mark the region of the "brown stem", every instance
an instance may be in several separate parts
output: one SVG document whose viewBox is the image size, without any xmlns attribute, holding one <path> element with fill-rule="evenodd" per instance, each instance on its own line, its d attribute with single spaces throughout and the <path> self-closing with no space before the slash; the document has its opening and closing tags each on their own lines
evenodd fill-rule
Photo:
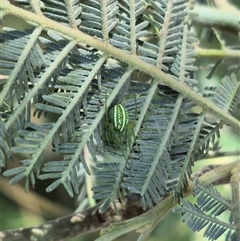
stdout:
<svg viewBox="0 0 240 241">
<path fill-rule="evenodd" d="M 11 230 L 0 232 L 0 237 L 1 241 L 20 241 L 18 240 L 25 241 L 33 240 L 40 241 L 52 241 L 63 240 L 63 239 L 98 230 L 108 226 L 110 224 L 116 222 L 125 220 L 139 215 L 143 213 L 143 211 L 140 203 L 140 199 L 138 195 L 131 195 L 126 198 L 125 211 L 122 207 L 118 202 L 117 205 L 119 211 L 118 215 L 116 215 L 112 206 L 109 207 L 106 212 L 100 214 L 101 203 L 93 207 L 80 212 L 75 213 L 64 217 L 53 220 L 40 225 L 27 228 Z"/>
</svg>

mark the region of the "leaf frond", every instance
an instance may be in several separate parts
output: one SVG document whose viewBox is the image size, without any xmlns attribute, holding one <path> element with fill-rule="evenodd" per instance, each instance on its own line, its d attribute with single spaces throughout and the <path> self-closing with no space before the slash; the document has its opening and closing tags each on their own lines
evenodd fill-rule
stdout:
<svg viewBox="0 0 240 241">
<path fill-rule="evenodd" d="M 213 102 L 220 108 L 228 112 L 233 115 L 236 115 L 233 113 L 237 111 L 234 111 L 234 110 L 239 103 L 240 87 L 240 83 L 237 79 L 235 74 L 232 73 L 229 77 L 227 76 L 224 77 L 221 81 L 220 86 L 219 84 L 215 90 L 213 97 Z"/>
<path fill-rule="evenodd" d="M 194 192 L 198 197 L 197 200 L 197 204 L 193 204 L 187 200 L 181 199 L 181 207 L 177 207 L 172 210 L 175 212 L 181 212 L 183 216 L 182 222 L 185 222 L 188 227 L 194 231 L 199 231 L 205 228 L 204 237 L 206 237 L 210 240 L 215 240 L 221 236 L 224 232 L 228 231 L 232 234 L 232 231 L 236 230 L 236 226 L 230 222 L 231 223 L 224 222 L 216 218 L 216 217 L 227 210 L 232 210 L 232 205 L 228 201 L 224 199 L 216 189 L 211 186 L 204 186 L 197 182 Z"/>
</svg>

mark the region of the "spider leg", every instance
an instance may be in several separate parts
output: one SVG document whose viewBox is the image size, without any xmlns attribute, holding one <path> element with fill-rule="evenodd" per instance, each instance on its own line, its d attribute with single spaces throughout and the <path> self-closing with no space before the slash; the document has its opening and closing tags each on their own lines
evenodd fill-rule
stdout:
<svg viewBox="0 0 240 241">
<path fill-rule="evenodd" d="M 134 117 L 132 123 L 128 125 L 131 125 L 131 127 L 129 128 L 131 132 L 130 137 L 131 137 L 130 140 L 132 142 L 132 146 L 131 149 L 133 150 L 135 145 L 136 149 L 136 152 L 138 152 L 142 155 L 141 151 L 138 144 L 136 142 L 137 138 L 135 132 L 135 127 L 137 122 L 138 116 L 138 107 L 136 99 L 136 95 L 134 95 L 135 105 L 134 113 Z M 133 137 L 133 141 L 132 139 Z"/>
<path fill-rule="evenodd" d="M 124 151 L 124 142 L 123 144 L 124 138 L 124 132 L 125 130 L 122 131 L 122 132 L 118 130 L 114 130 L 113 133 L 115 139 L 114 141 L 116 145 L 117 143 L 117 146 L 120 150 L 122 154 L 126 161 L 128 160 L 128 159 Z"/>
</svg>

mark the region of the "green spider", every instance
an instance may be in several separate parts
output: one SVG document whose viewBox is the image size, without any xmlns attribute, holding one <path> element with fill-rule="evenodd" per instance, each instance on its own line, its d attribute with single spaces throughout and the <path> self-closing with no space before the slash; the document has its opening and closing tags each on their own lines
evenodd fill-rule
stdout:
<svg viewBox="0 0 240 241">
<path fill-rule="evenodd" d="M 107 131 L 108 135 L 109 141 L 115 143 L 115 144 L 124 142 L 124 138 L 127 133 L 129 121 L 128 113 L 126 109 L 120 104 L 115 104 L 110 110 L 108 114 L 109 128 Z"/>
<path fill-rule="evenodd" d="M 125 108 L 122 104 L 118 103 L 111 108 L 109 112 L 106 111 L 105 118 L 105 138 L 108 144 L 113 145 L 115 146 L 113 147 L 119 148 L 126 159 L 124 150 L 128 147 L 130 149 L 131 149 L 131 145 L 132 137 L 134 138 L 134 143 L 135 141 L 135 136 L 134 132 L 135 122 L 134 120 L 131 124 L 129 121 L 129 116 L 127 111 Z M 127 144 L 128 146 L 124 146 Z"/>
</svg>

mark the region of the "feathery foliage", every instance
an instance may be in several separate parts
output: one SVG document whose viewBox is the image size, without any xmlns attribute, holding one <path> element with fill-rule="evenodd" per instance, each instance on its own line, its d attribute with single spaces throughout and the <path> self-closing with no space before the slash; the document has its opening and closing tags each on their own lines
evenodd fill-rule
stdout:
<svg viewBox="0 0 240 241">
<path fill-rule="evenodd" d="M 4 171 L 3 176 L 12 176 L 9 184 L 14 184 L 24 178 L 26 192 L 31 185 L 35 186 L 36 180 L 54 179 L 45 191 L 50 192 L 62 184 L 71 197 L 81 191 L 80 185 L 86 173 L 95 177 L 95 183 L 92 189 L 94 199 L 104 201 L 101 211 L 105 211 L 111 202 L 117 212 L 116 200 L 122 201 L 125 194 L 140 194 L 142 208 L 147 209 L 159 204 L 163 197 L 173 191 L 178 201 L 182 196 L 183 191 L 187 189 L 194 163 L 201 155 L 206 154 L 220 136 L 220 129 L 224 123 L 215 119 L 205 110 L 201 110 L 197 104 L 180 91 L 173 87 L 174 83 L 199 96 L 197 88 L 198 81 L 193 77 L 197 68 L 194 64 L 196 55 L 192 45 L 197 42 L 195 35 L 189 28 L 188 23 L 193 2 L 186 0 L 131 1 L 119 0 L 96 1 L 74 0 L 68 1 L 42 0 L 37 7 L 30 1 L 18 1 L 19 7 L 26 9 L 32 8 L 36 12 L 40 11 L 44 16 L 58 23 L 63 28 L 70 28 L 74 34 L 62 33 L 57 27 L 47 28 L 43 25 L 30 22 L 27 30 L 22 31 L 14 28 L 3 27 L 0 32 L 0 73 L 8 78 L 1 82 L 0 157 L 0 168 L 4 168 L 6 159 L 13 160 L 13 153 L 21 154 L 20 166 Z M 217 221 L 204 213 L 212 209 L 207 200 L 203 200 L 203 195 L 210 195 L 210 202 L 218 205 L 211 215 L 216 215 L 225 210 L 219 195 L 214 189 L 198 185 L 195 192 L 199 193 L 198 208 L 181 198 L 183 212 L 190 216 L 185 217 L 187 225 L 195 231 L 209 225 L 205 235 L 211 239 L 215 239 L 232 226 Z M 134 131 L 127 133 L 126 142 L 116 145 L 106 142 L 106 116 L 111 107 L 120 102 L 126 109 Z M 235 117 L 235 110 L 239 102 L 239 82 L 234 72 L 230 77 L 225 76 L 222 81 L 214 90 L 212 103 Z M 154 67 L 173 81 L 173 83 L 161 82 L 154 72 L 146 74 L 144 69 L 138 66 L 138 62 L 129 64 L 129 56 L 150 68 Z M 99 46 L 104 43 L 110 50 L 105 52 L 85 41 L 83 32 L 98 42 Z M 50 146 L 58 157 L 58 161 L 53 160 L 43 161 L 45 151 Z M 45 122 L 38 124 L 34 118 L 39 118 Z M 114 51 L 120 51 L 121 55 L 115 56 Z M 87 150 L 91 155 L 91 159 L 86 156 Z"/>
<path fill-rule="evenodd" d="M 3 175 L 12 176 L 11 183 L 15 183 L 22 178 L 26 177 L 26 187 L 28 191 L 30 179 L 33 186 L 36 177 L 41 179 L 52 178 L 56 179 L 46 190 L 52 190 L 62 183 L 71 196 L 78 191 L 78 170 L 83 167 L 90 174 L 90 164 L 84 159 L 83 150 L 86 144 L 94 161 L 99 162 L 98 157 L 103 152 L 110 154 L 97 165 L 98 171 L 95 173 L 97 180 L 104 180 L 103 184 L 99 183 L 93 190 L 95 199 L 104 199 L 113 202 L 127 192 L 141 194 L 143 208 L 150 207 L 159 202 L 168 189 L 167 184 L 173 178 L 179 178 L 177 185 L 177 193 L 182 193 L 182 187 L 187 187 L 187 178 L 191 173 L 191 166 L 194 162 L 197 144 L 200 152 L 208 149 L 209 141 L 218 130 L 217 123 L 207 124 L 204 113 L 181 117 L 181 111 L 191 107 L 181 95 L 167 87 L 158 84 L 156 80 L 145 83 L 139 81 L 140 72 L 133 78 L 134 69 L 121 62 L 117 62 L 105 54 L 77 44 L 74 40 L 67 40 L 51 30 L 43 37 L 41 27 L 36 27 L 25 32 L 5 27 L 1 33 L 3 54 L 1 54 L 1 72 L 9 77 L 2 92 L 4 100 L 14 111 L 4 124 L 5 134 L 9 139 L 6 144 L 11 146 L 11 151 L 6 148 L 5 153 L 21 153 L 28 156 L 22 160 L 23 166 L 12 170 L 7 170 Z M 187 10 L 190 6 L 187 1 L 149 2 L 150 7 L 146 8 L 145 1 L 139 1 L 131 5 L 126 1 L 117 2 L 113 1 L 94 1 L 72 2 L 70 15 L 70 6 L 60 1 L 42 1 L 41 6 L 42 13 L 47 17 L 97 37 L 122 50 L 135 55 L 147 63 L 161 69 L 178 81 L 182 82 L 193 88 L 197 81 L 190 77 L 197 68 L 192 65 L 195 55 L 191 43 L 195 40 L 184 23 L 188 19 Z M 116 103 L 124 103 L 131 117 L 137 108 L 134 134 L 136 141 L 132 138 L 129 146 L 123 145 L 120 152 L 104 141 L 104 126 L 105 104 L 108 109 Z M 52 142 L 55 153 L 63 155 L 63 163 L 46 163 L 41 169 L 43 151 Z M 34 115 L 40 118 L 42 114 L 47 117 L 50 113 L 57 116 L 56 124 L 50 123 L 37 125 L 31 121 L 31 99 L 35 107 Z M 157 36 L 155 43 L 149 43 L 145 38 L 152 36 L 151 28 Z M 113 172 L 109 181 L 105 176 L 106 171 Z M 120 156 L 119 164 L 115 165 L 115 158 Z M 161 33 L 163 22 L 167 31 Z M 182 132 L 187 123 L 189 131 Z"/>
<path fill-rule="evenodd" d="M 181 212 L 183 216 L 183 222 L 185 222 L 187 226 L 195 232 L 206 228 L 204 233 L 204 237 L 206 237 L 210 240 L 215 240 L 228 230 L 228 234 L 229 240 L 235 240 L 237 226 L 233 224 L 237 222 L 233 218 L 232 212 L 234 211 L 234 204 L 230 201 L 226 200 L 213 186 L 209 185 L 210 186 L 203 185 L 196 181 L 196 185 L 193 192 L 194 196 L 197 196 L 196 204 L 193 204 L 187 200 L 181 199 L 181 206 L 174 208 L 174 212 Z M 223 222 L 220 218 L 216 218 L 219 216 L 226 210 L 230 210 L 230 223 Z"/>
</svg>

